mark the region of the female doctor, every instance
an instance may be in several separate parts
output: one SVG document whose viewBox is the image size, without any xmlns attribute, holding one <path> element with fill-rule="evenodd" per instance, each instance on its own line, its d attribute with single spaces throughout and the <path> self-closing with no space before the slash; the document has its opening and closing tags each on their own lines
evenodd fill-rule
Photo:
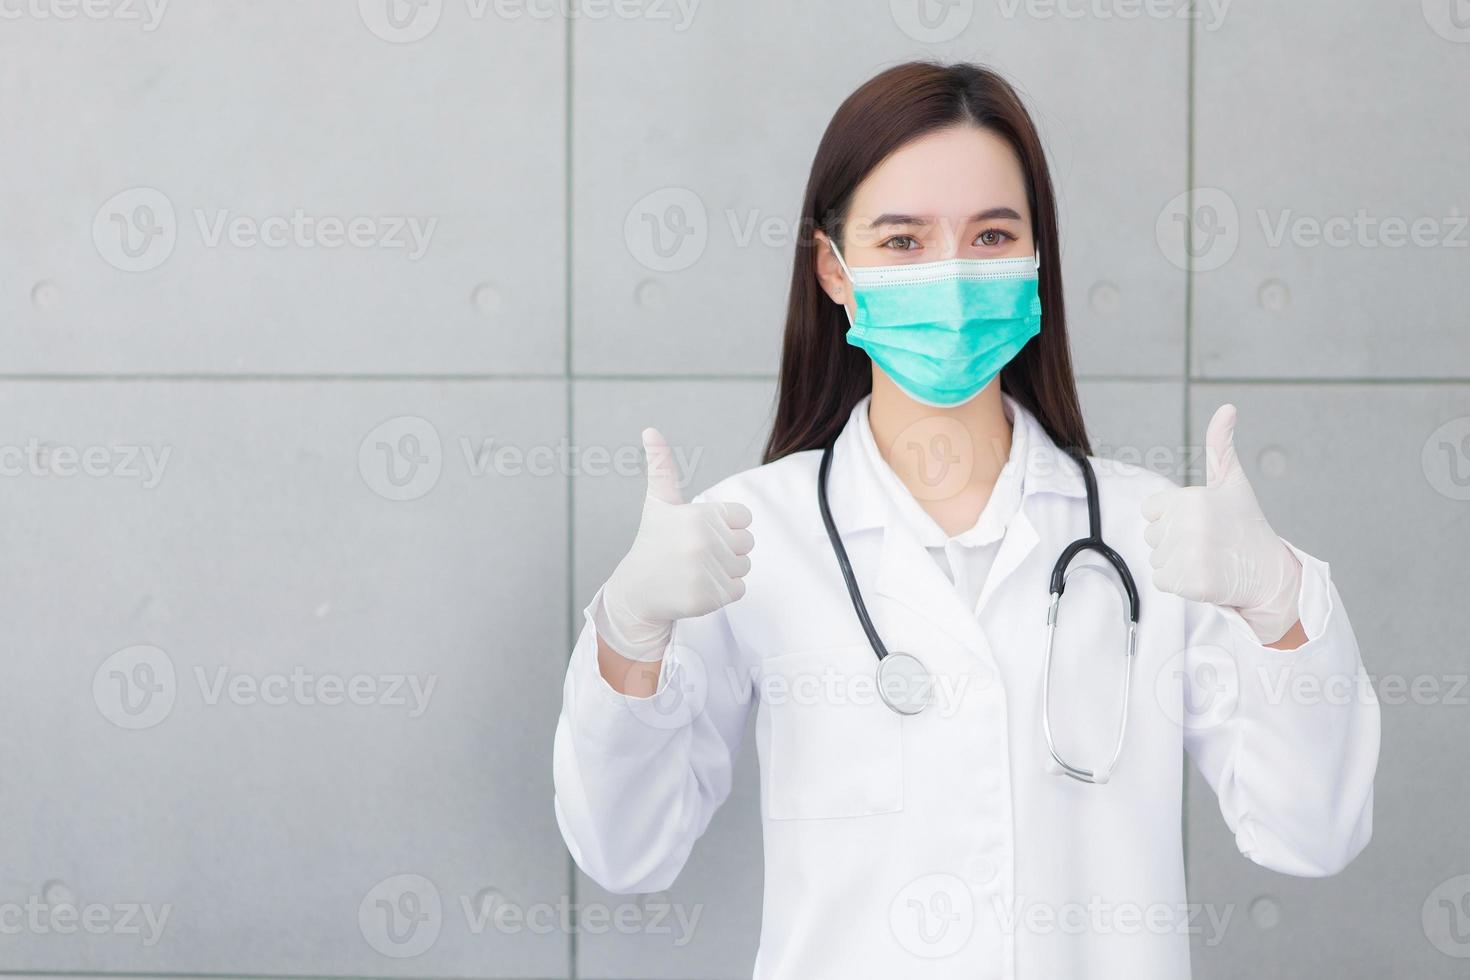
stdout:
<svg viewBox="0 0 1470 980">
<path fill-rule="evenodd" d="M 554 751 L 555 813 L 571 854 L 588 876 L 615 893 L 668 888 L 728 792 L 747 717 L 755 713 L 764 842 L 763 922 L 756 978 L 1187 978 L 1190 934 L 1226 932 L 1233 910 L 1187 906 L 1181 835 L 1182 754 L 1187 751 L 1217 794 L 1223 817 L 1245 857 L 1288 875 L 1337 873 L 1369 842 L 1380 718 L 1328 565 L 1279 539 L 1261 511 L 1234 451 L 1235 408 L 1222 406 L 1207 427 L 1207 485 L 1182 489 L 1143 469 L 1090 457 L 1067 342 L 1054 194 L 1037 131 L 1016 94 L 996 73 L 971 65 L 904 64 L 872 79 L 840 106 L 818 148 L 803 203 L 803 225 L 815 233 L 796 250 L 774 426 L 762 465 L 683 503 L 661 435 L 645 430 L 649 488 L 632 547 L 590 604 L 568 668 Z"/>
</svg>

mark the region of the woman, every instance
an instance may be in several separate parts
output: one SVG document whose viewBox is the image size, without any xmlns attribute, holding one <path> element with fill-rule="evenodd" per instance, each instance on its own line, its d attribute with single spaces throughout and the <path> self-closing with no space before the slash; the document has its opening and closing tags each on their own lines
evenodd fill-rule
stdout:
<svg viewBox="0 0 1470 980">
<path fill-rule="evenodd" d="M 814 239 L 796 252 L 775 422 L 764 463 L 682 504 L 662 437 L 647 429 L 648 493 L 635 542 L 591 604 L 569 666 L 555 748 L 556 817 L 578 866 L 612 892 L 649 892 L 669 886 L 730 788 L 732 763 L 753 710 L 761 771 L 766 893 L 756 977 L 1187 977 L 1190 933 L 1228 928 L 1230 911 L 1186 907 L 1181 831 L 1182 752 L 1190 754 L 1213 788 L 1243 854 L 1290 875 L 1333 875 L 1368 843 L 1380 721 L 1349 624 L 1325 564 L 1284 543 L 1267 524 L 1233 451 L 1234 408 L 1224 405 L 1208 426 L 1208 485 L 1182 489 L 1142 469 L 1090 459 L 1067 346 L 1054 197 L 1037 131 L 1013 90 L 998 75 L 971 65 L 906 64 L 873 78 L 840 107 L 818 148 L 802 210 Z M 1133 647 L 1101 594 L 1081 588 L 1082 571 L 1136 581 Z M 1069 575 L 1053 579 L 1053 566 L 1071 542 L 1090 535 L 1093 480 L 1101 539 L 1071 557 Z M 1345 687 L 1362 696 L 1314 699 L 1291 693 Z M 1086 646 L 1062 666 L 1062 632 Z M 1055 671 L 1046 641 L 1054 620 L 1059 639 Z"/>
</svg>

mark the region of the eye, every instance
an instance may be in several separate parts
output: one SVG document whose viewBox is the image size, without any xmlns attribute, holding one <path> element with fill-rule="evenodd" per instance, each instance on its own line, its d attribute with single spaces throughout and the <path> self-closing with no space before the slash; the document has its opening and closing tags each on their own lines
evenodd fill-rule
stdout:
<svg viewBox="0 0 1470 980">
<path fill-rule="evenodd" d="M 1016 241 L 1016 236 L 1002 229 L 994 228 L 982 231 L 976 240 L 978 244 L 987 247 L 996 247 Z"/>
<path fill-rule="evenodd" d="M 880 248 L 904 251 L 911 251 L 919 248 L 920 245 L 917 239 L 910 235 L 895 235 L 882 242 Z"/>
</svg>

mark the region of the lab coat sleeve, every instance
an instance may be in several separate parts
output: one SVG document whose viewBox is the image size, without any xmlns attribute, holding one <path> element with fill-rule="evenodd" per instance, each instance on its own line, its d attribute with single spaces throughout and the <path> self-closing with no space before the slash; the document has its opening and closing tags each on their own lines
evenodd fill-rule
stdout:
<svg viewBox="0 0 1470 980">
<path fill-rule="evenodd" d="M 652 892 L 667 888 L 681 871 L 695 843 L 730 792 L 733 770 L 751 706 L 753 687 L 738 666 L 738 651 L 725 610 L 677 622 L 669 651 L 665 654 L 656 693 L 646 698 L 629 697 L 614 690 L 600 674 L 591 611 L 601 599 L 601 589 L 588 609 L 569 663 L 553 748 L 554 810 L 563 837 L 578 867 L 612 893 Z"/>
<path fill-rule="evenodd" d="M 1337 874 L 1361 852 L 1371 838 L 1373 791 L 1380 737 L 1379 708 L 1355 638 L 1326 564 L 1292 547 L 1304 568 L 1298 613 L 1309 640 L 1296 650 L 1280 651 L 1264 647 L 1236 610 L 1189 602 L 1184 672 L 1185 746 L 1217 796 L 1222 814 L 1243 854 L 1264 867 L 1301 877 Z"/>
</svg>

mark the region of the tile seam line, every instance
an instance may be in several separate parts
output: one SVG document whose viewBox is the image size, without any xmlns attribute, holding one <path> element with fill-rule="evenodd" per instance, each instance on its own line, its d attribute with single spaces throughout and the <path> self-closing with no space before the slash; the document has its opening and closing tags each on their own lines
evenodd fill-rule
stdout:
<svg viewBox="0 0 1470 980">
<path fill-rule="evenodd" d="M 85 383 L 297 383 L 517 383 L 580 382 L 637 383 L 728 382 L 776 382 L 776 374 L 707 374 L 692 372 L 672 374 L 567 374 L 558 373 L 422 375 L 391 375 L 387 374 L 335 375 L 178 374 L 168 373 L 129 374 L 87 373 L 45 374 L 0 374 L 0 383 L 16 384 Z M 1360 376 L 1138 375 L 1114 374 L 1078 374 L 1078 383 L 1130 383 L 1204 385 L 1219 384 L 1318 387 L 1361 385 L 1402 386 L 1457 386 L 1470 384 L 1470 376 L 1426 376 L 1404 375 Z"/>
<path fill-rule="evenodd" d="M 564 181 L 564 237 L 563 248 L 564 266 L 563 393 L 567 444 L 575 443 L 574 310 L 575 263 L 573 250 L 575 218 L 574 211 L 574 26 L 574 18 L 563 18 L 564 95 L 563 100 Z M 572 631 L 576 622 L 577 602 L 575 591 L 576 568 L 575 481 L 569 472 L 566 477 L 566 510 L 565 515 L 566 551 L 564 559 L 566 589 L 564 625 L 568 663 L 575 638 Z M 579 922 L 580 892 L 576 866 L 569 852 L 563 855 L 566 869 L 566 890 L 571 899 L 572 917 L 566 940 L 566 973 L 569 980 L 579 978 Z"/>
<path fill-rule="evenodd" d="M 1185 127 L 1185 159 L 1186 211 L 1188 215 L 1184 303 L 1184 330 L 1182 360 L 1182 398 L 1181 411 L 1182 445 L 1191 446 L 1191 405 L 1194 371 L 1193 336 L 1194 287 L 1195 280 L 1193 251 L 1196 138 L 1196 75 L 1197 43 L 1195 19 L 1189 18 L 1186 30 Z M 1188 816 L 1191 804 L 1189 764 L 1187 759 L 1181 759 L 1180 829 L 1181 859 L 1187 894 L 1191 872 L 1190 851 L 1191 836 Z"/>
</svg>

